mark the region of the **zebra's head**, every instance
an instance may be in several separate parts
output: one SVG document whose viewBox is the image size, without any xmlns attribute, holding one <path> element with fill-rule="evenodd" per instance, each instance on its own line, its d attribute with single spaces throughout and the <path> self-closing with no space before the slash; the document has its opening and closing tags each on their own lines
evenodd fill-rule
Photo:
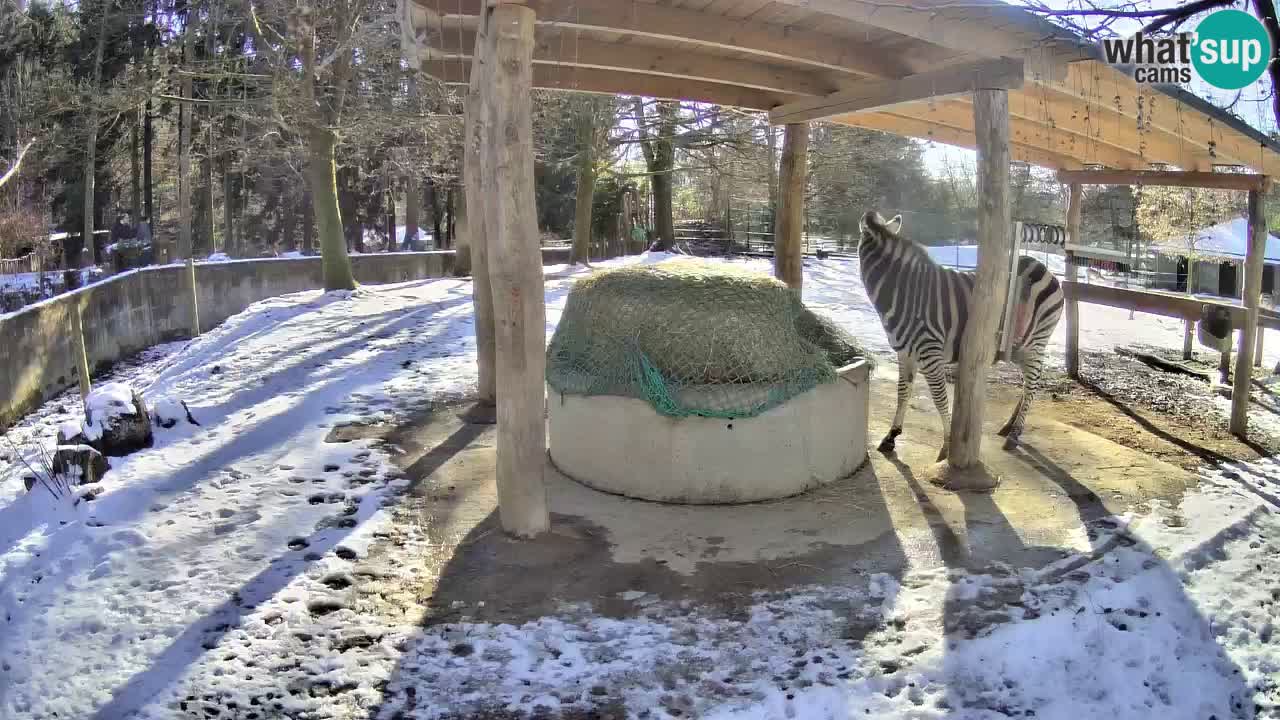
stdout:
<svg viewBox="0 0 1280 720">
<path fill-rule="evenodd" d="M 860 223 L 863 242 L 883 243 L 892 242 L 898 239 L 902 226 L 902 215 L 896 215 L 891 219 L 887 221 L 875 210 L 868 210 L 862 217 Z"/>
</svg>

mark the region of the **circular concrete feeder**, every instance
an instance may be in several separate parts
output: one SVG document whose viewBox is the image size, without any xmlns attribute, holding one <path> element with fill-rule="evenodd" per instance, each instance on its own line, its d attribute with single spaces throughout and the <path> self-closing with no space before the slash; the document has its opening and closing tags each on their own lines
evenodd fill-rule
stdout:
<svg viewBox="0 0 1280 720">
<path fill-rule="evenodd" d="M 634 498 L 683 504 L 733 504 L 788 497 L 849 475 L 865 461 L 869 397 L 869 367 L 860 360 L 839 370 L 836 382 L 820 385 L 756 417 L 731 420 L 699 417 L 673 418 L 658 414 L 650 404 L 638 399 L 613 395 L 585 396 L 550 392 L 548 399 L 550 457 L 561 472 L 589 487 Z"/>
</svg>

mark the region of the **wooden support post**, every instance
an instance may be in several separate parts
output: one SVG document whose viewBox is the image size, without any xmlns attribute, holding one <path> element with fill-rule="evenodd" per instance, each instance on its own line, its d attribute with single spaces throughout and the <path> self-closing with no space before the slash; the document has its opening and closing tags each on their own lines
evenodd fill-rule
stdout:
<svg viewBox="0 0 1280 720">
<path fill-rule="evenodd" d="M 1228 344 L 1227 349 L 1223 350 L 1220 355 L 1219 372 L 1220 383 L 1225 385 L 1230 382 L 1231 378 L 1230 372 L 1231 364 L 1231 351 Z"/>
<path fill-rule="evenodd" d="M 968 319 L 961 343 L 959 362 L 956 373 L 954 413 L 951 423 L 949 465 L 962 471 L 979 467 L 987 371 L 996 348 L 996 335 L 1002 309 L 1001 304 L 1009 278 L 1008 263 L 1011 242 L 1010 227 L 1009 166 L 1010 159 L 1008 91 L 982 89 L 975 91 L 973 100 L 977 154 L 978 230 L 979 251 L 975 284 L 968 308 Z M 975 472 L 973 477 L 963 479 L 956 474 L 948 485 L 957 489 L 994 485 L 994 478 L 983 482 Z"/>
<path fill-rule="evenodd" d="M 80 394 L 82 401 L 90 394 L 92 387 L 89 367 L 87 357 L 87 351 L 82 319 L 82 312 L 79 297 L 77 297 L 71 312 L 71 330 L 75 351 L 79 383 Z"/>
<path fill-rule="evenodd" d="M 535 207 L 532 132 L 532 60 L 535 14 L 527 5 L 499 4 L 490 12 L 488 32 L 490 37 L 479 59 L 487 66 L 479 92 L 483 139 L 480 150 L 485 237 L 495 319 L 497 401 L 497 484 L 500 518 L 505 531 L 519 537 L 534 537 L 550 528 L 543 475 L 546 464 L 545 409 L 545 293 Z M 471 207 L 473 226 L 480 209 Z"/>
<path fill-rule="evenodd" d="M 1263 362 L 1263 351 L 1265 332 L 1265 327 L 1260 324 L 1257 329 L 1257 333 L 1254 356 L 1254 367 L 1261 367 Z"/>
<path fill-rule="evenodd" d="M 459 228 L 455 250 L 455 273 L 471 275 L 478 365 L 478 401 L 491 405 L 496 402 L 494 310 L 487 249 L 491 233 L 486 224 L 489 216 L 482 183 L 481 154 L 488 118 L 482 116 L 481 95 L 492 67 L 492 34 L 489 29 L 490 17 L 486 12 L 480 22 L 473 54 L 477 59 L 471 66 L 470 82 L 464 108 L 464 131 L 463 170 L 465 221 Z M 439 248 L 440 238 L 435 238 Z"/>
<path fill-rule="evenodd" d="M 1067 298 L 1065 311 L 1066 321 L 1066 356 L 1065 361 L 1068 374 L 1073 380 L 1079 380 L 1079 317 L 1078 300 L 1074 296 Z M 1069 197 L 1067 215 L 1067 243 L 1073 245 L 1081 245 L 1082 187 L 1079 183 L 1074 183 L 1069 186 Z M 1078 278 L 1076 259 L 1073 251 L 1066 250 L 1066 278 L 1068 282 L 1076 282 Z"/>
<path fill-rule="evenodd" d="M 1195 324 L 1193 320 L 1184 320 L 1184 331 L 1182 355 L 1182 360 L 1191 360 L 1193 355 L 1194 328 Z"/>
<path fill-rule="evenodd" d="M 199 337 L 201 334 L 198 297 L 198 286 L 196 280 L 194 261 L 190 256 L 186 261 L 190 292 L 191 329 L 193 337 Z"/>
<path fill-rule="evenodd" d="M 1247 435 L 1248 408 L 1251 394 L 1252 370 L 1255 343 L 1257 338 L 1263 267 L 1267 235 L 1267 222 L 1262 191 L 1256 189 L 1249 192 L 1249 241 L 1246 258 L 1243 296 L 1245 311 L 1245 320 L 1241 332 L 1236 363 L 1229 428 L 1231 433 L 1242 438 Z"/>
<path fill-rule="evenodd" d="M 1007 361 L 1011 355 L 1014 317 L 1017 300 L 1014 295 L 1019 291 L 1010 281 L 1007 285 L 1002 305 L 1003 309 L 1000 325 L 999 336 L 999 343 L 996 357 L 998 361 Z M 1010 278 L 1015 277 L 1021 252 L 1021 241 L 1023 226 L 1022 222 L 1014 222 L 1012 226 L 1011 246 L 1007 262 Z"/>
<path fill-rule="evenodd" d="M 786 124 L 780 170 L 780 181 L 781 185 L 779 217 L 775 223 L 775 276 L 793 289 L 800 290 L 803 282 L 803 266 L 802 245 L 804 210 L 804 194 L 807 178 L 807 153 L 809 141 L 808 126 L 806 122 Z"/>
</svg>

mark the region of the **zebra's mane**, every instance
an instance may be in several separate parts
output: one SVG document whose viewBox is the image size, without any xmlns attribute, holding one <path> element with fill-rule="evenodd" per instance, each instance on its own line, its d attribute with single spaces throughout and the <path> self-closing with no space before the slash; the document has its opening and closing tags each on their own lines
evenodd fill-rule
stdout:
<svg viewBox="0 0 1280 720">
<path fill-rule="evenodd" d="M 899 257 L 901 261 L 911 262 L 916 261 L 941 268 L 924 246 L 902 233 L 900 228 L 899 233 L 894 233 L 883 223 L 873 218 L 868 218 L 872 227 L 877 241 L 889 249 L 895 243 L 900 249 Z"/>
</svg>

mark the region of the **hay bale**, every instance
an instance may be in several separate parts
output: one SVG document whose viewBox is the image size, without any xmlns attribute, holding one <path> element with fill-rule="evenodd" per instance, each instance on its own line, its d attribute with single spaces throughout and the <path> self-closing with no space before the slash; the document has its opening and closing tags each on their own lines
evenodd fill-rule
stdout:
<svg viewBox="0 0 1280 720">
<path fill-rule="evenodd" d="M 586 395 L 607 394 L 637 397 L 649 401 L 661 413 L 676 416 L 750 417 L 820 384 L 834 380 L 836 369 L 865 354 L 847 332 L 804 307 L 798 294 L 776 279 L 733 266 L 694 260 L 682 260 L 652 265 L 639 265 L 598 272 L 577 282 L 571 290 L 560 323 L 548 349 L 548 382 L 556 391 Z"/>
</svg>

